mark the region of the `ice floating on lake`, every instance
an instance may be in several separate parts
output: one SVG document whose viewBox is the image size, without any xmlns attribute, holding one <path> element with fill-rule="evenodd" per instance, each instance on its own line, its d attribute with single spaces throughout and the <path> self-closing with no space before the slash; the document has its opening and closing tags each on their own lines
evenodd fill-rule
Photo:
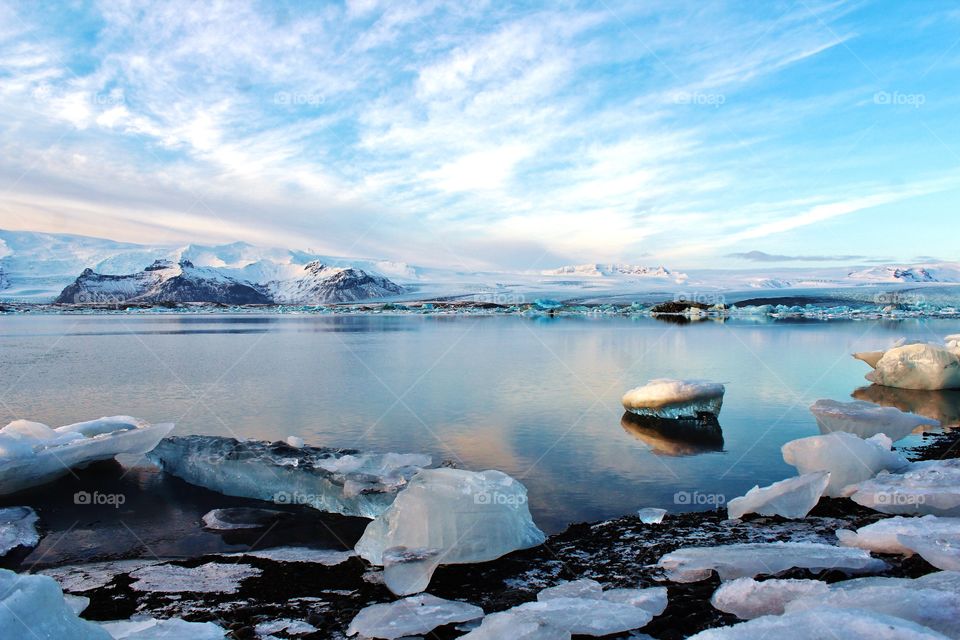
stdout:
<svg viewBox="0 0 960 640">
<path fill-rule="evenodd" d="M 830 497 L 841 497 L 846 486 L 872 478 L 880 471 L 894 471 L 906 468 L 910 463 L 891 449 L 892 441 L 882 434 L 864 440 L 847 432 L 838 432 L 825 435 L 813 436 L 791 441 L 781 446 L 784 460 L 798 469 L 801 475 L 818 471 L 830 471 L 830 479 L 824 494 Z"/>
<path fill-rule="evenodd" d="M 494 470 L 478 472 L 447 468 L 421 470 L 384 513 L 369 524 L 355 548 L 358 554 L 372 564 L 385 565 L 385 552 L 400 546 L 412 553 L 409 563 L 403 561 L 403 555 L 388 558 L 396 561 L 385 567 L 385 582 L 397 595 L 408 595 L 424 588 L 437 564 L 457 564 L 489 561 L 515 550 L 537 546 L 545 540 L 545 535 L 534 524 L 529 511 L 525 486 L 508 475 Z"/>
<path fill-rule="evenodd" d="M 624 409 L 635 414 L 667 419 L 698 418 L 702 413 L 717 417 L 721 409 L 725 388 L 723 384 L 700 380 L 655 379 L 642 386 L 633 389 L 624 394 L 622 401 Z"/>
<path fill-rule="evenodd" d="M 162 619 L 142 616 L 120 621 L 103 622 L 99 625 L 109 633 L 114 640 L 181 640 L 187 638 L 191 640 L 221 640 L 226 637 L 226 630 L 212 622 L 189 622 L 178 618 Z"/>
<path fill-rule="evenodd" d="M 51 481 L 67 473 L 73 468 L 79 468 L 97 461 L 112 459 L 119 454 L 143 454 L 148 452 L 175 427 L 168 423 L 152 425 L 129 416 L 114 416 L 64 426 L 53 429 L 41 423 L 17 420 L 0 429 L 0 495 L 8 494 Z"/>
<path fill-rule="evenodd" d="M 779 616 L 765 616 L 731 626 L 705 630 L 693 636 L 688 640 L 769 640 L 774 637 L 780 640 L 822 640 L 840 637 L 844 640 L 943 640 L 947 637 L 931 629 L 903 619 L 873 612 L 853 609 L 826 608 L 822 610 L 807 610 L 794 612 Z"/>
<path fill-rule="evenodd" d="M 893 407 L 884 407 L 865 401 L 840 402 L 829 400 L 817 400 L 810 408 L 822 433 L 847 432 L 865 439 L 883 433 L 893 441 L 897 441 L 919 429 L 928 428 L 937 428 L 941 426 L 939 422 L 925 417 L 901 411 Z"/>
<path fill-rule="evenodd" d="M 36 529 L 38 517 L 31 507 L 9 507 L 0 509 L 0 557 L 4 556 L 12 550 L 18 547 L 35 547 L 39 541 L 39 535 Z"/>
<path fill-rule="evenodd" d="M 960 518 L 949 518 L 930 515 L 922 517 L 898 517 L 887 518 L 853 531 L 841 529 L 836 532 L 840 545 L 861 548 L 877 553 L 910 555 L 916 551 L 901 541 L 900 536 L 935 538 L 942 536 L 960 537 Z"/>
<path fill-rule="evenodd" d="M 0 568 L 0 634 L 5 638 L 26 638 L 44 640 L 111 640 L 110 634 L 99 626 L 79 618 L 65 600 L 60 588 L 52 578 L 40 575 L 19 574 Z"/>
<path fill-rule="evenodd" d="M 378 638 L 389 640 L 419 634 L 426 634 L 439 626 L 478 619 L 484 617 L 484 611 L 479 607 L 461 602 L 442 599 L 428 594 L 422 594 L 390 603 L 371 605 L 361 610 L 351 623 L 347 631 L 348 636 L 359 634 L 363 637 Z"/>
<path fill-rule="evenodd" d="M 281 442 L 242 441 L 218 436 L 187 436 L 164 438 L 149 456 L 166 471 L 187 481 L 228 495 L 255 498 L 285 504 L 304 504 L 322 511 L 373 518 L 380 514 L 392 503 L 397 491 L 406 485 L 409 478 L 432 461 L 429 456 L 420 454 L 367 454 L 309 446 L 293 447 Z"/>
<path fill-rule="evenodd" d="M 874 358 L 875 354 L 853 354 L 857 358 L 874 367 L 873 371 L 867 374 L 866 378 L 872 382 L 882 385 L 910 389 L 923 389 L 928 390 L 960 388 L 960 356 L 956 351 L 933 344 L 910 344 L 886 350 L 879 359 Z"/>
<path fill-rule="evenodd" d="M 778 515 L 787 518 L 796 519 L 805 517 L 818 502 L 830 480 L 830 472 L 818 471 L 780 481 L 763 488 L 756 486 L 744 496 L 733 499 L 728 504 L 728 518 L 738 519 L 749 513 L 755 513 L 766 516 Z"/>
<path fill-rule="evenodd" d="M 848 491 L 850 498 L 859 504 L 884 513 L 950 516 L 960 516 L 960 459 L 949 459 L 914 463 L 901 473 L 880 473 L 875 478 L 859 483 Z"/>
<path fill-rule="evenodd" d="M 752 578 L 746 577 L 723 583 L 715 592 L 711 599 L 712 605 L 718 610 L 732 614 L 742 619 L 751 619 L 767 615 L 782 615 L 788 603 L 798 598 L 809 595 L 820 595 L 829 593 L 829 587 L 827 583 L 817 580 L 773 579 L 759 582 Z"/>
<path fill-rule="evenodd" d="M 647 524 L 660 524 L 667 512 L 667 509 L 655 508 L 643 508 L 638 511 L 638 515 L 642 523 Z"/>
<path fill-rule="evenodd" d="M 885 562 L 871 557 L 869 553 L 861 549 L 837 547 L 820 543 L 804 542 L 775 542 L 771 543 L 745 543 L 706 547 L 682 548 L 667 554 L 660 558 L 658 566 L 665 570 L 668 579 L 682 583 L 695 582 L 707 579 L 714 570 L 723 581 L 760 575 L 774 575 L 790 568 L 801 568 L 814 570 L 835 569 L 852 573 L 880 571 L 887 566 Z"/>
</svg>

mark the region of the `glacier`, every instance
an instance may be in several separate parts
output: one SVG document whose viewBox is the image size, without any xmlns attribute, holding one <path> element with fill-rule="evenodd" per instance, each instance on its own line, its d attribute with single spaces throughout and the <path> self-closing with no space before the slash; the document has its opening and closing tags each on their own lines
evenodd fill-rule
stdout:
<svg viewBox="0 0 960 640">
<path fill-rule="evenodd" d="M 622 398 L 622 403 L 625 410 L 638 415 L 667 419 L 696 419 L 705 414 L 716 417 L 721 409 L 725 388 L 723 384 L 700 380 L 679 380 L 662 378 L 651 380 L 646 384 L 627 391 Z"/>
<path fill-rule="evenodd" d="M 882 472 L 875 477 L 850 487 L 847 492 L 854 502 L 883 513 L 949 516 L 960 517 L 960 459 L 948 459 L 913 463 L 901 473 Z"/>
<path fill-rule="evenodd" d="M 372 518 L 381 514 L 393 501 L 397 493 L 415 473 L 433 462 L 428 455 L 391 453 L 377 454 L 308 446 L 294 447 L 282 442 L 241 441 L 228 437 L 196 435 L 164 438 L 148 456 L 164 470 L 186 481 L 227 495 L 254 498 L 282 504 L 304 504 L 322 511 Z"/>
<path fill-rule="evenodd" d="M 356 553 L 372 564 L 384 566 L 385 582 L 396 595 L 409 595 L 425 588 L 437 565 L 481 562 L 492 560 L 512 551 L 537 546 L 545 541 L 545 534 L 534 524 L 528 508 L 526 487 L 508 475 L 494 470 L 478 472 L 449 468 L 423 469 L 411 478 L 406 487 L 383 513 L 369 524 L 355 547 Z"/>
<path fill-rule="evenodd" d="M 48 482 L 68 473 L 73 468 L 80 468 L 94 462 L 111 459 L 120 454 L 142 455 L 152 450 L 174 427 L 173 423 L 150 424 L 129 416 L 115 416 L 63 426 L 53 429 L 41 423 L 24 420 L 17 420 L 0 429 L 0 496 Z"/>
<path fill-rule="evenodd" d="M 785 518 L 796 519 L 805 517 L 819 501 L 830 480 L 830 473 L 825 471 L 817 471 L 774 483 L 764 488 L 754 486 L 746 495 L 731 500 L 727 506 L 729 519 L 738 519 L 749 513 L 755 513 L 766 516 L 778 515 Z"/>
<path fill-rule="evenodd" d="M 818 471 L 830 471 L 830 479 L 824 494 L 830 497 L 841 497 L 848 486 L 871 478 L 881 471 L 895 471 L 905 469 L 910 463 L 891 449 L 892 441 L 882 433 L 865 440 L 846 432 L 835 432 L 826 435 L 812 436 L 787 442 L 781 448 L 784 461 L 793 466 L 802 474 Z"/>
<path fill-rule="evenodd" d="M 0 559 L 16 547 L 33 547 L 37 545 L 40 538 L 36 528 L 39 518 L 32 508 L 28 507 L 19 506 L 15 507 L 0 508 Z"/>
<path fill-rule="evenodd" d="M 429 633 L 438 626 L 454 623 L 460 623 L 478 619 L 484 617 L 484 611 L 479 607 L 461 602 L 442 599 L 428 594 L 421 594 L 390 603 L 376 604 L 368 606 L 361 610 L 353 620 L 347 630 L 347 636 L 359 635 L 365 638 L 378 638 L 386 640 L 393 640 L 403 637 Z"/>
<path fill-rule="evenodd" d="M 865 401 L 840 402 L 822 399 L 815 402 L 810 408 L 822 433 L 846 432 L 865 439 L 882 433 L 893 441 L 897 441 L 919 430 L 928 428 L 935 429 L 941 426 L 939 421 L 914 414 L 904 412 L 894 407 L 885 407 Z"/>
</svg>

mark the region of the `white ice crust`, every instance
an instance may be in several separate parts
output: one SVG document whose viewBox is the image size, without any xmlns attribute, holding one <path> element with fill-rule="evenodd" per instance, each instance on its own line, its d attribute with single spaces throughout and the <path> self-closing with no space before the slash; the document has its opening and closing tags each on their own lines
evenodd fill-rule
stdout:
<svg viewBox="0 0 960 640">
<path fill-rule="evenodd" d="M 420 594 L 390 603 L 375 604 L 362 609 L 352 621 L 347 631 L 348 636 L 358 635 L 367 638 L 378 638 L 388 640 L 409 636 L 428 633 L 439 626 L 478 619 L 484 616 L 483 608 L 465 603 L 438 598 L 429 594 Z"/>
<path fill-rule="evenodd" d="M 847 486 L 873 477 L 880 471 L 897 471 L 907 467 L 910 463 L 891 449 L 892 440 L 881 434 L 865 440 L 846 432 L 837 432 L 825 435 L 813 436 L 790 441 L 782 446 L 783 459 L 789 464 L 796 467 L 801 474 L 823 471 L 830 471 L 830 479 L 824 494 L 830 497 L 840 497 Z"/>
<path fill-rule="evenodd" d="M 699 413 L 707 413 L 717 416 L 721 409 L 725 388 L 723 384 L 701 380 L 654 379 L 643 385 L 626 392 L 622 398 L 623 407 L 632 413 L 668 419 L 685 418 L 696 418 Z"/>
<path fill-rule="evenodd" d="M 817 471 L 781 481 L 762 488 L 755 486 L 745 495 L 731 500 L 728 504 L 728 518 L 738 519 L 749 513 L 755 513 L 766 516 L 778 515 L 785 518 L 796 519 L 805 517 L 818 502 L 830 480 L 830 473 L 825 471 Z"/>
</svg>

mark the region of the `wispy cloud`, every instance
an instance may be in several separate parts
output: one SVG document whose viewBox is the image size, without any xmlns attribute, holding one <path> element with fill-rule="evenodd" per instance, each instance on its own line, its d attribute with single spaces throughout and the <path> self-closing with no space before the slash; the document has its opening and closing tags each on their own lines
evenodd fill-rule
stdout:
<svg viewBox="0 0 960 640">
<path fill-rule="evenodd" d="M 726 257 L 758 262 L 778 262 L 801 261 L 818 262 L 863 260 L 867 256 L 857 255 L 792 255 L 772 254 L 757 250 L 726 254 Z"/>
</svg>

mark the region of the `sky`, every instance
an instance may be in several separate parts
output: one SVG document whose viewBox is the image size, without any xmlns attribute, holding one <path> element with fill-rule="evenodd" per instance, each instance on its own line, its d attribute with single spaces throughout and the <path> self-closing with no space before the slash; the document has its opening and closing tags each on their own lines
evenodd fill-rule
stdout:
<svg viewBox="0 0 960 640">
<path fill-rule="evenodd" d="M 957 240 L 960 169 L 960 4 L 951 1 L 589 2 L 460 2 L 352 0 L 345 2 L 38 2 L 0 2 L 0 228 L 71 233 L 153 244 L 244 241 L 338 255 L 400 260 L 421 265 L 479 269 L 534 270 L 581 263 L 614 262 L 689 267 L 814 266 L 960 259 Z"/>
</svg>

